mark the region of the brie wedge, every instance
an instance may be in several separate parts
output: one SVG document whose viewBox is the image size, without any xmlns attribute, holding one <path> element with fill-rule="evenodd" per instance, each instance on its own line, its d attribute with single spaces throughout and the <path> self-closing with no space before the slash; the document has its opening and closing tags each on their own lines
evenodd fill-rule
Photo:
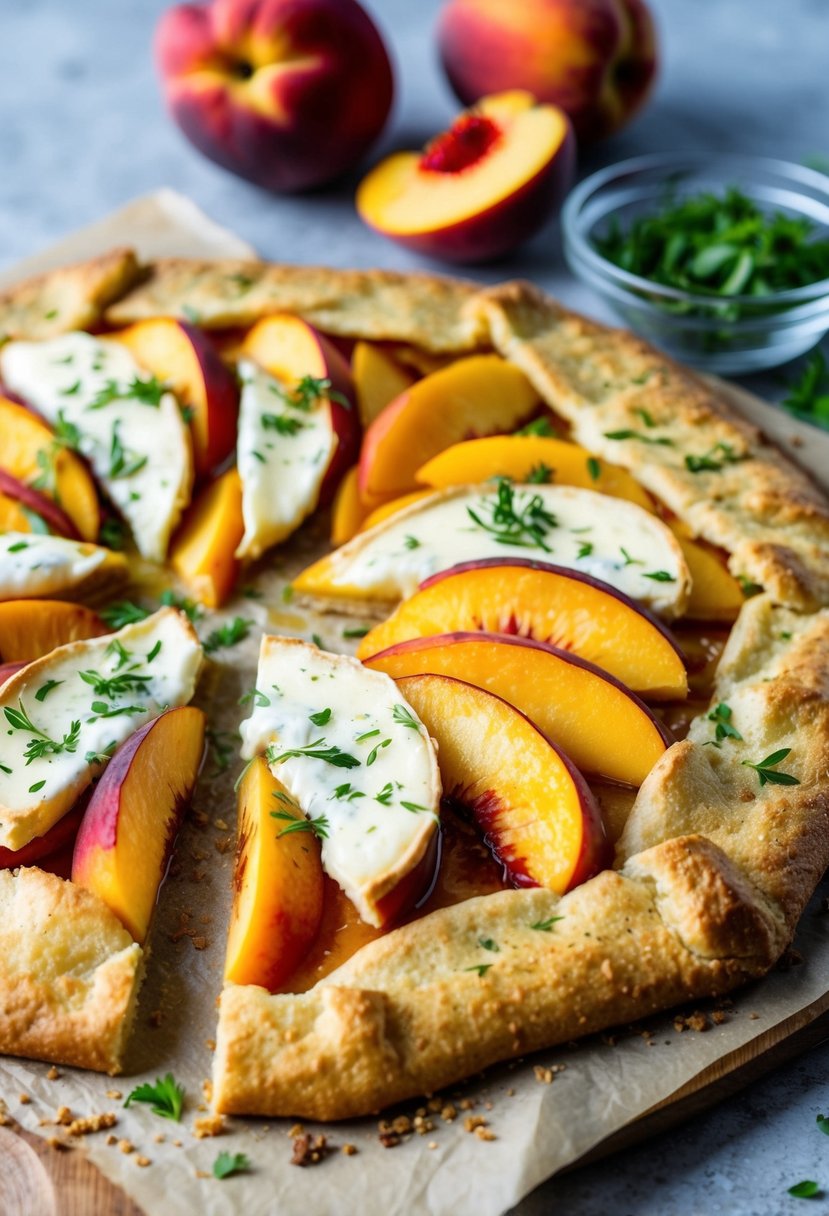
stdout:
<svg viewBox="0 0 829 1216">
<path fill-rule="evenodd" d="M 242 381 L 237 447 L 237 465 L 242 485 L 242 506 L 244 534 L 236 553 L 238 558 L 257 558 L 269 548 L 289 537 L 316 508 L 323 479 L 337 445 L 328 402 L 322 396 L 303 409 L 298 406 L 280 381 L 248 360 L 240 360 L 238 367 Z"/>
<path fill-rule="evenodd" d="M 167 708 L 186 704 L 192 698 L 202 659 L 202 648 L 188 620 L 173 608 L 164 608 L 144 620 L 102 637 L 69 643 L 26 666 L 0 687 L 0 726 L 4 740 L 0 753 L 0 846 L 16 851 L 43 834 L 74 805 L 81 794 L 103 770 L 115 749 L 137 729 Z"/>
<path fill-rule="evenodd" d="M 390 602 L 412 595 L 423 580 L 458 563 L 487 558 L 519 556 L 570 568 L 602 580 L 669 619 L 681 615 L 690 592 L 690 574 L 680 546 L 668 528 L 659 518 L 635 504 L 581 488 L 549 485 L 513 485 L 505 481 L 497 485 L 452 488 L 421 499 L 363 533 L 304 571 L 294 582 L 295 591 L 308 595 Z"/>
<path fill-rule="evenodd" d="M 39 533 L 4 532 L 0 537 L 0 601 L 24 598 L 59 597 L 70 590 L 75 597 L 83 597 L 92 592 L 110 592 L 128 578 L 128 568 L 124 556 L 93 544 Z"/>
<path fill-rule="evenodd" d="M 295 799 L 321 841 L 322 864 L 326 872 L 339 883 L 367 923 L 381 925 L 385 918 L 381 902 L 426 858 L 436 838 L 441 787 L 434 746 L 425 728 L 389 677 L 366 668 L 353 658 L 330 654 L 298 639 L 265 636 L 262 640 L 252 716 L 242 724 L 243 754 L 247 760 L 264 753 L 271 769 Z M 279 830 L 280 805 L 274 804 L 274 827 Z M 283 812 L 286 823 L 296 816 Z"/>
<path fill-rule="evenodd" d="M 140 554 L 160 563 L 166 556 L 170 535 L 190 497 L 193 475 L 191 441 L 175 396 L 145 374 L 125 346 L 116 341 L 77 332 L 40 342 L 13 341 L 0 349 L 0 375 L 7 387 L 35 408 L 57 431 L 62 440 L 85 456 L 103 490 L 129 525 Z"/>
</svg>

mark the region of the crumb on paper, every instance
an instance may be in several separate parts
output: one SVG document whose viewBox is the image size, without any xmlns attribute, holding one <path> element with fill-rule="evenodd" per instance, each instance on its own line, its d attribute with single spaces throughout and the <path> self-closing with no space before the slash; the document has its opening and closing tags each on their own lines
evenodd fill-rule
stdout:
<svg viewBox="0 0 829 1216">
<path fill-rule="evenodd" d="M 152 1164 L 151 1159 L 147 1157 L 142 1155 L 138 1155 L 135 1159 L 135 1164 L 139 1167 L 145 1168 Z"/>
<path fill-rule="evenodd" d="M 58 1125 L 69 1125 L 74 1119 L 73 1113 L 70 1107 L 63 1105 L 58 1108 L 55 1116 L 54 1123 Z"/>
<path fill-rule="evenodd" d="M 106 1097 L 112 1100 L 118 1100 L 122 1099 L 123 1095 L 122 1091 L 115 1089 L 110 1089 L 106 1091 Z"/>
<path fill-rule="evenodd" d="M 153 1139 L 154 1143 L 161 1144 L 165 1142 L 166 1138 L 163 1133 L 159 1132 L 154 1134 Z"/>
<path fill-rule="evenodd" d="M 464 1130 L 470 1133 L 474 1132 L 479 1128 L 485 1128 L 488 1122 L 484 1116 L 480 1115 L 470 1115 L 465 1117 L 463 1122 Z"/>
<path fill-rule="evenodd" d="M 1 1097 L 0 1100 L 0 1126 L 7 1126 L 13 1122 L 8 1110 L 6 1103 Z"/>
<path fill-rule="evenodd" d="M 56 1066 L 52 1064 L 46 1074 L 46 1079 L 52 1081 L 60 1079 L 62 1075 Z"/>
<path fill-rule="evenodd" d="M 214 1052 L 216 1048 L 216 1040 L 212 1038 L 208 1038 L 203 1041 L 205 1046 L 209 1051 Z"/>
<path fill-rule="evenodd" d="M 441 1118 L 444 1122 L 451 1123 L 457 1118 L 457 1109 L 452 1103 L 448 1103 L 441 1108 L 440 1113 Z"/>
<path fill-rule="evenodd" d="M 48 1138 L 47 1139 L 47 1144 L 52 1148 L 58 1150 L 67 1150 L 71 1148 L 71 1144 L 61 1137 L 53 1136 Z"/>
<path fill-rule="evenodd" d="M 288 1131 L 287 1134 L 289 1138 L 294 1139 L 303 1135 L 305 1131 L 303 1123 L 296 1122 Z"/>
<path fill-rule="evenodd" d="M 98 1114 L 84 1117 L 77 1117 L 71 1120 L 66 1127 L 66 1133 L 70 1136 L 83 1136 L 110 1129 L 117 1124 L 117 1116 L 112 1112 L 103 1112 Z"/>
<path fill-rule="evenodd" d="M 19 1094 L 18 1099 L 19 1104 L 24 1105 L 30 1104 L 32 1100 L 30 1096 L 27 1093 L 23 1092 Z"/>
<path fill-rule="evenodd" d="M 126 1155 L 130 1154 L 134 1151 L 135 1147 L 130 1140 L 124 1138 L 118 1141 L 118 1147 L 120 1152 Z"/>
<path fill-rule="evenodd" d="M 107 1137 L 105 1142 L 107 1146 L 115 1146 L 118 1142 L 118 1137 L 114 1134 L 110 1133 Z"/>
<path fill-rule="evenodd" d="M 212 1101 L 213 1093 L 213 1085 L 211 1079 L 207 1078 L 202 1081 L 202 1094 L 205 1101 L 209 1103 Z"/>
<path fill-rule="evenodd" d="M 342 1145 L 341 1152 L 347 1156 L 352 1156 L 357 1154 L 359 1150 L 358 1150 L 357 1146 L 351 1143 L 346 1143 Z"/>
<path fill-rule="evenodd" d="M 296 1136 L 293 1142 L 293 1150 L 290 1164 L 302 1167 L 319 1164 L 332 1150 L 325 1135 L 312 1136 L 307 1134 Z"/>
<path fill-rule="evenodd" d="M 553 1082 L 554 1074 L 551 1068 L 540 1065 L 535 1065 L 533 1069 L 536 1080 L 541 1084 L 549 1085 Z"/>
<path fill-rule="evenodd" d="M 219 1136 L 225 1133 L 227 1129 L 224 1116 L 219 1114 L 210 1114 L 200 1118 L 196 1119 L 193 1126 L 193 1134 L 198 1139 Z"/>
</svg>

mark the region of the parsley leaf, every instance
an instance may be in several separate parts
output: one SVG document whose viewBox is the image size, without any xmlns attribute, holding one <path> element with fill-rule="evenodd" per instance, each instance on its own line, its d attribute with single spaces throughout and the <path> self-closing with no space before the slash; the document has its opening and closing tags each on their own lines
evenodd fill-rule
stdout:
<svg viewBox="0 0 829 1216">
<path fill-rule="evenodd" d="M 531 468 L 524 480 L 526 484 L 550 484 L 553 480 L 554 470 L 549 466 L 541 462 Z"/>
<path fill-rule="evenodd" d="M 128 1107 L 134 1102 L 149 1104 L 152 1112 L 156 1115 L 176 1121 L 180 1121 L 184 1103 L 185 1091 L 175 1080 L 172 1074 L 168 1072 L 163 1078 L 157 1078 L 155 1084 L 143 1083 L 132 1090 L 123 1104 Z"/>
<path fill-rule="evenodd" d="M 217 650 L 233 646 L 248 637 L 253 621 L 236 616 L 232 621 L 211 632 L 202 644 L 206 653 L 213 653 Z"/>
<path fill-rule="evenodd" d="M 800 375 L 789 383 L 787 396 L 782 400 L 782 405 L 794 415 L 829 429 L 829 366 L 823 353 L 817 350 L 809 357 Z"/>
<path fill-rule="evenodd" d="M 161 605 L 173 607 L 185 614 L 191 623 L 195 623 L 203 617 L 203 610 L 200 604 L 189 598 L 180 595 L 172 590 L 168 589 L 163 592 L 160 598 Z"/>
<path fill-rule="evenodd" d="M 143 379 L 135 375 L 129 382 L 120 384 L 114 379 L 108 379 L 92 401 L 86 408 L 90 410 L 98 410 L 118 400 L 132 400 L 159 409 L 162 397 L 167 390 L 165 385 L 156 378 Z"/>
<path fill-rule="evenodd" d="M 494 940 L 490 938 L 483 938 L 478 940 L 478 945 L 485 950 L 492 952 L 499 952 L 500 948 Z"/>
<path fill-rule="evenodd" d="M 331 717 L 332 711 L 330 707 L 309 715 L 309 719 L 315 726 L 323 726 L 327 724 Z"/>
<path fill-rule="evenodd" d="M 788 1188 L 788 1194 L 794 1197 L 801 1198 L 814 1198 L 819 1196 L 821 1192 L 819 1184 L 815 1181 L 811 1180 L 804 1180 Z"/>
<path fill-rule="evenodd" d="M 713 708 L 707 715 L 707 719 L 716 723 L 715 734 L 716 741 L 720 743 L 726 738 L 740 740 L 744 738 L 731 723 L 732 715 L 732 708 L 722 701 Z"/>
<path fill-rule="evenodd" d="M 129 601 L 117 601 L 100 610 L 99 614 L 105 623 L 115 630 L 119 630 L 129 624 L 137 623 L 147 618 L 151 614 L 148 610 Z"/>
<path fill-rule="evenodd" d="M 236 1153 L 220 1152 L 213 1164 L 212 1171 L 214 1177 L 221 1180 L 241 1172 L 247 1172 L 252 1167 L 249 1158 L 243 1153 Z"/>
</svg>

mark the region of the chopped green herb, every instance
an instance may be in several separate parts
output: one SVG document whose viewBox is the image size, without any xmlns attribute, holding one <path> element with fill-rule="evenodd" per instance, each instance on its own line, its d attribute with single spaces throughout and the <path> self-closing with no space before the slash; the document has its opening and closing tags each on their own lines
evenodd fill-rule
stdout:
<svg viewBox="0 0 829 1216">
<path fill-rule="evenodd" d="M 7 550 L 8 553 L 15 553 L 29 549 L 29 542 L 20 541 L 9 546 Z"/>
<path fill-rule="evenodd" d="M 580 544 L 576 559 L 582 559 L 588 557 L 593 553 L 594 545 L 590 542 L 584 542 Z"/>
<path fill-rule="evenodd" d="M 137 623 L 147 618 L 151 614 L 148 610 L 129 601 L 117 601 L 100 610 L 99 614 L 105 623 L 115 630 L 119 630 L 129 624 Z"/>
<path fill-rule="evenodd" d="M 829 366 L 823 353 L 819 349 L 810 355 L 799 376 L 789 383 L 787 395 L 781 403 L 793 415 L 829 429 Z"/>
<path fill-rule="evenodd" d="M 180 1122 L 185 1094 L 183 1087 L 177 1084 L 172 1074 L 168 1072 L 165 1077 L 157 1079 L 155 1084 L 143 1083 L 132 1090 L 123 1104 L 128 1107 L 134 1102 L 150 1104 L 151 1111 L 156 1115 Z"/>
<path fill-rule="evenodd" d="M 92 670 L 78 672 L 80 679 L 91 686 L 96 696 L 113 698 L 134 691 L 143 692 L 150 681 L 150 677 L 137 674 L 133 672 L 125 672 L 108 677 Z"/>
<path fill-rule="evenodd" d="M 543 497 L 539 494 L 523 495 L 524 505 L 517 503 L 515 489 L 507 478 L 498 478 L 496 499 L 486 498 L 481 500 L 481 507 L 491 515 L 488 521 L 471 508 L 467 506 L 467 514 L 477 526 L 490 533 L 498 543 L 528 548 L 539 548 L 546 552 L 552 552 L 546 541 L 548 531 L 558 526 L 558 522 L 554 515 L 545 508 Z"/>
<path fill-rule="evenodd" d="M 203 643 L 204 650 L 208 654 L 237 644 L 248 637 L 253 621 L 237 616 L 230 622 L 211 632 Z"/>
<path fill-rule="evenodd" d="M 332 712 L 331 708 L 326 708 L 318 712 L 310 714 L 309 718 L 312 723 L 317 726 L 325 726 L 331 718 Z"/>
<path fill-rule="evenodd" d="M 552 931 L 554 924 L 565 918 L 562 916 L 552 916 L 546 919 L 538 921 L 530 925 L 530 929 L 544 932 L 548 932 Z"/>
<path fill-rule="evenodd" d="M 624 560 L 624 567 L 632 565 L 643 565 L 644 561 L 632 557 L 624 547 L 619 547 Z"/>
<path fill-rule="evenodd" d="M 286 826 L 278 832 L 277 837 L 280 838 L 285 835 L 300 832 L 310 832 L 319 839 L 327 839 L 330 826 L 328 819 L 323 815 L 307 818 L 303 816 L 298 817 L 286 811 L 272 811 L 270 816 L 278 820 L 288 821 Z"/>
<path fill-rule="evenodd" d="M 355 737 L 355 742 L 359 743 L 371 738 L 378 736 L 380 733 L 379 729 L 373 729 Z"/>
<path fill-rule="evenodd" d="M 790 774 L 778 771 L 775 766 L 787 758 L 791 752 L 792 748 L 782 748 L 772 753 L 763 760 L 756 763 L 745 760 L 740 763 L 745 766 L 754 769 L 758 774 L 761 787 L 768 783 L 779 785 L 792 786 L 801 784 L 799 779 Z"/>
<path fill-rule="evenodd" d="M 21 730 L 34 736 L 27 745 L 24 756 L 27 766 L 35 760 L 46 756 L 65 752 L 72 753 L 76 752 L 81 725 L 79 721 L 73 721 L 59 742 L 54 740 L 32 722 L 23 706 L 22 701 L 18 701 L 18 708 L 4 707 L 4 714 L 9 725 L 14 729 Z"/>
<path fill-rule="evenodd" d="M 370 631 L 370 627 L 355 627 L 353 628 L 344 628 L 342 631 L 342 637 L 345 639 L 359 639 L 365 637 Z"/>
<path fill-rule="evenodd" d="M 715 734 L 716 742 L 721 743 L 724 739 L 729 738 L 742 741 L 743 737 L 731 723 L 732 715 L 732 707 L 720 701 L 707 715 L 708 720 L 716 723 Z"/>
<path fill-rule="evenodd" d="M 146 657 L 146 661 L 148 664 L 153 662 L 153 661 L 161 651 L 162 647 L 162 641 L 159 639 L 154 645 L 148 653 Z"/>
<path fill-rule="evenodd" d="M 116 747 L 116 743 L 113 739 L 103 751 L 97 752 L 90 750 L 85 753 L 85 762 L 90 765 L 106 763 L 111 757 Z"/>
<path fill-rule="evenodd" d="M 266 694 L 254 687 L 250 691 L 243 695 L 239 700 L 239 705 L 244 705 L 252 701 L 256 707 L 269 707 L 271 704 L 271 700 Z"/>
<path fill-rule="evenodd" d="M 80 449 L 82 437 L 80 430 L 74 423 L 66 419 L 62 410 L 58 410 L 57 419 L 53 427 L 55 437 L 54 442 L 60 446 L 75 450 Z"/>
<path fill-rule="evenodd" d="M 113 516 L 109 516 L 104 519 L 100 529 L 98 543 L 103 545 L 115 551 L 122 551 L 125 545 L 127 532 L 124 524 Z"/>
<path fill-rule="evenodd" d="M 801 1198 L 817 1198 L 821 1193 L 820 1186 L 816 1181 L 810 1180 L 804 1180 L 788 1188 L 788 1194 L 794 1197 Z"/>
<path fill-rule="evenodd" d="M 412 535 L 407 535 L 404 539 L 404 547 L 408 550 L 413 550 L 420 547 L 422 543 L 418 538 Z"/>
<path fill-rule="evenodd" d="M 490 938 L 483 938 L 478 941 L 479 946 L 484 949 L 491 952 L 499 952 L 500 948 L 494 940 Z"/>
<path fill-rule="evenodd" d="M 734 452 L 733 446 L 724 442 L 718 442 L 709 451 L 701 455 L 685 455 L 684 460 L 686 468 L 693 473 L 704 471 L 718 471 L 728 464 L 737 463 L 745 457 Z"/>
<path fill-rule="evenodd" d="M 550 420 L 547 416 L 542 416 L 513 432 L 517 436 L 529 436 L 552 437 L 556 435 L 556 431 Z"/>
<path fill-rule="evenodd" d="M 29 793 L 35 793 L 40 791 L 46 784 L 45 779 L 33 783 L 29 788 Z"/>
<path fill-rule="evenodd" d="M 400 805 L 405 809 L 413 813 L 427 812 L 430 809 L 426 806 L 409 801 L 401 800 Z"/>
<path fill-rule="evenodd" d="M 393 720 L 397 723 L 405 727 L 416 731 L 420 731 L 420 724 L 406 705 L 399 703 L 393 706 L 392 713 Z"/>
<path fill-rule="evenodd" d="M 633 411 L 640 419 L 646 428 L 652 429 L 656 427 L 657 424 L 648 410 L 637 406 Z"/>
<path fill-rule="evenodd" d="M 829 1135 L 829 1118 L 819 1113 L 816 1118 L 817 1128 L 826 1135 Z"/>
<path fill-rule="evenodd" d="M 365 763 L 367 767 L 372 766 L 375 762 L 380 751 L 390 745 L 392 741 L 390 738 L 387 738 L 373 748 L 367 757 Z"/>
<path fill-rule="evenodd" d="M 492 964 L 481 964 L 465 968 L 464 971 L 469 972 L 477 972 L 480 978 L 484 976 L 492 966 Z"/>
<path fill-rule="evenodd" d="M 754 582 L 745 575 L 738 574 L 735 577 L 740 586 L 744 596 L 750 598 L 762 592 L 764 588 L 759 584 Z"/>
<path fill-rule="evenodd" d="M 331 799 L 350 801 L 365 797 L 365 793 L 353 788 L 349 781 L 335 788 L 328 800 L 333 800 Z"/>
<path fill-rule="evenodd" d="M 601 472 L 601 466 L 600 462 L 597 458 L 590 456 L 587 460 L 587 470 L 591 480 L 596 481 L 600 478 Z"/>
<path fill-rule="evenodd" d="M 220 1152 L 213 1164 L 212 1171 L 214 1177 L 221 1180 L 236 1174 L 249 1171 L 251 1167 L 250 1159 L 243 1153 Z"/>
<path fill-rule="evenodd" d="M 301 430 L 305 428 L 305 424 L 301 419 L 285 414 L 278 415 L 270 413 L 266 413 L 261 416 L 261 422 L 264 429 L 271 430 L 284 437 L 293 437 Z M 262 459 L 257 452 L 252 453 Z"/>
<path fill-rule="evenodd" d="M 105 652 L 106 656 L 112 656 L 116 657 L 116 671 L 131 661 L 133 657 L 132 652 L 127 649 L 120 640 L 114 639 L 108 645 Z"/>
<path fill-rule="evenodd" d="M 144 379 L 134 376 L 128 383 L 120 384 L 112 378 L 107 381 L 86 408 L 90 410 L 99 410 L 116 401 L 123 400 L 135 401 L 159 409 L 163 395 L 167 390 L 164 384 L 154 377 Z"/>
<path fill-rule="evenodd" d="M 663 570 L 658 570 L 651 572 L 643 572 L 641 577 L 657 582 L 664 583 L 675 582 L 677 578 L 668 572 Z"/>
<path fill-rule="evenodd" d="M 379 793 L 375 796 L 374 800 L 383 805 L 390 805 L 394 787 L 391 782 L 388 782 Z"/>
<path fill-rule="evenodd" d="M 112 480 L 131 477 L 147 465 L 148 455 L 141 455 L 134 451 L 124 447 L 120 438 L 118 421 L 113 424 L 110 449 L 110 466 L 107 474 Z"/>
<path fill-rule="evenodd" d="M 542 462 L 532 467 L 524 480 L 526 484 L 550 484 L 553 480 L 554 470 L 549 466 Z"/>
<path fill-rule="evenodd" d="M 203 617 L 203 609 L 201 605 L 192 599 L 182 596 L 170 589 L 161 593 L 160 602 L 162 606 L 174 607 L 180 611 L 189 619 L 191 623 L 195 623 Z"/>
<path fill-rule="evenodd" d="M 49 679 L 39 688 L 35 694 L 35 699 L 40 702 L 43 702 L 52 690 L 62 684 L 64 681 Z"/>
<path fill-rule="evenodd" d="M 272 764 L 281 764 L 292 758 L 299 758 L 304 757 L 321 760 L 335 767 L 350 769 L 361 766 L 361 761 L 356 757 L 343 751 L 337 746 L 325 747 L 325 739 L 321 738 L 301 748 L 291 749 L 278 753 L 276 745 L 272 744 L 267 751 L 268 762 Z"/>
</svg>

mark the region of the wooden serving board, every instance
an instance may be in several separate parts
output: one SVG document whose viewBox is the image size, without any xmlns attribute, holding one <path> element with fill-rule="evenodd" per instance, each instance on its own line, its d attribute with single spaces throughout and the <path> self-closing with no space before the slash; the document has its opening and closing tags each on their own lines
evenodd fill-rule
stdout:
<svg viewBox="0 0 829 1216">
<path fill-rule="evenodd" d="M 72 1150 L 53 1149 L 44 1138 L 26 1132 L 13 1122 L 0 1128 L 0 1215 L 5 1216 L 160 1216 L 159 1211 L 145 1212 L 120 1188 L 109 1181 L 87 1158 L 82 1145 Z M 728 1097 L 787 1060 L 829 1039 L 829 990 L 818 999 L 733 1052 L 725 1054 L 672 1095 L 606 1139 L 567 1168 L 574 1168 L 635 1144 L 672 1127 Z M 829 434 L 797 421 L 738 387 L 714 382 L 737 407 L 829 491 Z"/>
</svg>

